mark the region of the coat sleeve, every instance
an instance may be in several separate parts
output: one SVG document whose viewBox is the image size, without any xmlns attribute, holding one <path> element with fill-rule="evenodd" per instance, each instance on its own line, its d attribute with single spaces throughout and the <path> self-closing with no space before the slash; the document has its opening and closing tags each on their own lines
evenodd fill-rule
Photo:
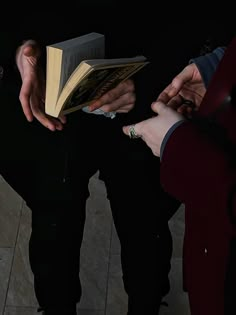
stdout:
<svg viewBox="0 0 236 315">
<path fill-rule="evenodd" d="M 223 56 L 225 51 L 225 47 L 218 47 L 212 52 L 205 55 L 194 58 L 190 60 L 190 63 L 195 63 L 200 73 L 204 83 L 207 88 L 212 77 L 215 72 L 217 67 Z"/>
<path fill-rule="evenodd" d="M 161 181 L 163 186 L 166 191 L 184 203 L 198 203 L 211 198 L 215 199 L 219 197 L 220 202 L 226 202 L 233 182 L 233 174 L 228 156 L 220 146 L 214 143 L 191 122 L 186 121 L 176 128 L 169 138 L 165 146 L 162 158 L 161 167 Z"/>
</svg>

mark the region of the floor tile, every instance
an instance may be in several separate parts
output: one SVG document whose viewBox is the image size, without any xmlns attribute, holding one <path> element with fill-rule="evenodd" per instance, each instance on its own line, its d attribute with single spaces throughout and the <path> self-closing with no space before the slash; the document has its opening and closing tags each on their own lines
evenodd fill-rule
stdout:
<svg viewBox="0 0 236 315">
<path fill-rule="evenodd" d="M 172 260 L 172 267 L 170 275 L 171 288 L 170 292 L 166 298 L 165 297 L 165 301 L 167 301 L 169 305 L 168 307 L 162 307 L 161 310 L 160 315 L 175 315 L 179 314 L 184 315 L 190 315 L 190 313 L 187 294 L 183 291 L 182 278 L 182 259 L 178 258 L 176 258 Z"/>
<path fill-rule="evenodd" d="M 17 235 L 20 217 L 23 201 L 5 181 L 1 176 L 0 187 L 0 247 L 14 247 L 15 245 Z"/>
<path fill-rule="evenodd" d="M 106 191 L 104 183 L 94 176 L 90 181 L 89 187 L 91 195 L 87 202 L 87 216 L 85 225 L 84 236 L 81 251 L 81 271 L 82 297 L 79 306 L 82 309 L 94 309 L 98 310 L 105 309 L 105 302 L 107 291 L 108 263 L 109 263 L 111 231 L 112 221 L 109 202 L 106 198 Z"/>
<path fill-rule="evenodd" d="M 3 314 L 3 311 L 5 304 L 7 293 L 9 282 L 11 268 L 12 264 L 13 254 L 13 249 L 9 248 L 0 248 L 0 314 Z"/>
<path fill-rule="evenodd" d="M 5 203 L 10 207 L 21 206 L 22 200 L 22 199 L 11 187 L 4 179 L 0 174 L 0 195 L 2 199 L 3 202 L 7 202 Z"/>
<path fill-rule="evenodd" d="M 183 245 L 184 231 L 185 227 L 184 220 L 184 206 L 182 205 L 172 218 L 169 223 L 169 226 L 172 234 L 173 242 L 173 252 L 172 257 L 175 258 L 182 258 Z"/>
<path fill-rule="evenodd" d="M 111 256 L 110 265 L 109 276 L 108 289 L 107 304 L 107 308 L 106 315 L 126 315 L 127 311 L 127 294 L 125 293 L 122 278 L 121 264 L 120 259 L 120 255 L 113 255 Z"/>
<path fill-rule="evenodd" d="M 126 315 L 127 309 L 127 297 L 123 285 L 120 258 L 120 244 L 112 219 L 109 202 L 106 197 L 106 189 L 104 183 L 98 179 L 98 173 L 91 178 L 89 185 L 91 195 L 87 203 L 87 216 L 81 252 L 81 278 L 83 290 L 82 299 L 78 306 L 78 315 Z M 30 229 L 30 210 L 26 207 L 21 198 L 5 183 L 4 179 L 0 177 L 0 295 L 0 315 L 37 315 L 37 302 L 34 294 L 32 276 L 28 259 L 28 244 Z M 184 207 L 183 204 L 170 222 L 170 228 L 172 232 L 174 244 L 172 263 L 172 268 L 170 276 L 171 282 L 171 291 L 166 299 L 169 304 L 168 308 L 162 308 L 160 315 L 190 315 L 187 294 L 182 291 L 182 247 L 184 228 Z M 5 314 L 3 308 L 6 301 Z"/>
<path fill-rule="evenodd" d="M 9 289 L 6 303 L 8 307 L 9 306 L 31 306 L 38 306 L 34 293 L 31 269 L 29 268 L 28 248 L 28 244 L 30 233 L 31 212 L 28 207 L 24 205 L 20 222 L 20 227 L 15 252 L 13 263 L 12 273 L 11 273 Z"/>
<path fill-rule="evenodd" d="M 42 314 L 37 312 L 37 308 L 31 307 L 6 307 L 5 311 L 3 315 L 37 315 Z"/>
<path fill-rule="evenodd" d="M 171 286 L 171 290 L 165 300 L 169 305 L 168 307 L 162 306 L 160 311 L 160 315 L 190 315 L 189 307 L 188 302 L 188 298 L 187 294 L 183 291 L 182 286 L 182 259 L 178 259 L 174 258 L 176 259 L 172 259 L 172 269 L 170 275 Z M 127 311 L 127 296 L 124 290 L 123 284 L 121 276 L 122 276 L 120 261 L 120 255 L 113 255 L 111 258 L 108 288 L 107 309 L 106 315 L 125 315 Z"/>
<path fill-rule="evenodd" d="M 101 311 L 97 310 L 91 310 L 81 309 L 77 309 L 77 315 L 105 315 L 104 310 Z"/>
</svg>

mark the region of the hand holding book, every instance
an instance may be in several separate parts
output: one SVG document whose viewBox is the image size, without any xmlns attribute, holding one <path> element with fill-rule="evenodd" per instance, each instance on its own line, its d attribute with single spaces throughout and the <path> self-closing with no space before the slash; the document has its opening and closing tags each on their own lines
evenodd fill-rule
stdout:
<svg viewBox="0 0 236 315">
<path fill-rule="evenodd" d="M 99 108 L 99 109 L 104 111 L 105 112 L 109 112 L 126 113 L 128 112 L 133 108 L 135 100 L 135 89 L 133 81 L 130 79 L 128 79 L 123 82 L 122 82 L 117 86 L 106 93 L 98 99 L 90 104 L 89 107 L 89 111 L 93 111 Z"/>
<path fill-rule="evenodd" d="M 144 56 L 139 56 L 128 58 L 104 59 L 105 52 L 104 35 L 97 33 L 91 33 L 48 46 L 47 47 L 47 62 L 46 85 L 46 94 L 45 107 L 46 113 L 54 117 L 59 117 L 61 113 L 67 114 L 85 107 L 96 101 L 124 81 L 131 77 L 148 63 Z M 99 103 L 95 103 L 97 108 Z"/>
<path fill-rule="evenodd" d="M 50 130 L 53 131 L 62 129 L 65 122 L 65 117 L 61 116 L 57 119 L 49 116 L 45 113 L 45 105 L 44 101 L 45 97 L 45 79 L 43 69 L 39 65 L 39 59 L 41 52 L 39 47 L 34 40 L 27 40 L 17 49 L 16 54 L 16 63 L 22 79 L 22 84 L 19 97 L 25 117 L 30 122 L 35 118 L 44 126 Z"/>
<path fill-rule="evenodd" d="M 60 115 L 58 119 L 50 116 L 45 113 L 45 106 L 44 102 L 45 94 L 44 95 L 45 87 L 45 80 L 43 76 L 43 71 L 38 64 L 38 58 L 40 54 L 39 49 L 35 42 L 30 40 L 25 42 L 17 51 L 16 61 L 22 78 L 22 86 L 20 94 L 20 99 L 23 111 L 28 121 L 31 122 L 35 118 L 45 127 L 52 131 L 58 130 L 62 130 L 63 126 L 66 122 L 66 116 Z M 134 107 L 135 97 L 134 85 L 132 80 L 126 80 L 115 87 L 106 93 L 90 105 L 90 110 L 91 112 L 99 108 L 105 112 L 114 112 L 124 113 L 129 111 Z M 27 54 L 24 53 L 26 49 Z"/>
</svg>

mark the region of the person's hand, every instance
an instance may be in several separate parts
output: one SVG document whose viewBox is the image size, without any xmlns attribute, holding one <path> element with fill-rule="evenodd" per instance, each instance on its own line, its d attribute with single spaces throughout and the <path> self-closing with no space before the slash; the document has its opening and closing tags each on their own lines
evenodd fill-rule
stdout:
<svg viewBox="0 0 236 315">
<path fill-rule="evenodd" d="M 166 105 L 160 101 L 152 103 L 152 110 L 159 115 L 148 119 L 131 126 L 124 126 L 123 131 L 126 135 L 130 136 L 130 128 L 133 128 L 134 136 L 138 138 L 140 136 L 150 148 L 152 150 L 153 154 L 159 157 L 160 155 L 160 150 L 162 142 L 169 129 L 176 123 L 179 121 L 184 120 L 184 116 L 177 112 L 177 111 Z"/>
<path fill-rule="evenodd" d="M 158 96 L 157 101 L 161 101 L 163 102 L 180 113 L 189 115 L 194 110 L 198 110 L 200 106 L 201 102 L 206 91 L 201 75 L 195 63 L 192 63 L 187 66 L 172 80 L 171 84 L 166 87 Z"/>
<path fill-rule="evenodd" d="M 130 111 L 134 107 L 136 98 L 135 93 L 135 87 L 133 81 L 130 79 L 124 81 L 117 86 L 106 93 L 101 97 L 90 105 L 89 108 L 91 112 L 99 108 L 100 109 L 105 112 L 109 112 L 126 113 Z"/>
<path fill-rule="evenodd" d="M 52 131 L 58 130 L 62 130 L 63 126 L 67 119 L 63 116 L 58 119 L 53 118 L 49 116 L 45 113 L 45 105 L 44 101 L 45 97 L 45 77 L 41 67 L 39 65 L 40 49 L 35 41 L 31 40 L 27 40 L 17 49 L 16 56 L 16 60 L 17 66 L 21 76 L 22 82 L 21 90 L 19 97 L 25 117 L 30 123 L 34 117 L 45 127 Z"/>
</svg>

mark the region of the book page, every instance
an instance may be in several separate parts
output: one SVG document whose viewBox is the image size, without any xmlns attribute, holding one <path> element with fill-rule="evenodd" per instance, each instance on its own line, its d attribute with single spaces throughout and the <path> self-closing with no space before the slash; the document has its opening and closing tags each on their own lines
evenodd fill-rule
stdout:
<svg viewBox="0 0 236 315">
<path fill-rule="evenodd" d="M 82 79 L 71 95 L 67 100 L 63 108 L 63 112 L 66 113 L 85 106 L 91 102 L 91 101 L 100 97 L 105 93 L 135 73 L 144 66 L 144 65 L 148 63 L 143 61 L 132 64 L 124 65 L 119 65 L 94 69 L 87 76 Z"/>
</svg>

